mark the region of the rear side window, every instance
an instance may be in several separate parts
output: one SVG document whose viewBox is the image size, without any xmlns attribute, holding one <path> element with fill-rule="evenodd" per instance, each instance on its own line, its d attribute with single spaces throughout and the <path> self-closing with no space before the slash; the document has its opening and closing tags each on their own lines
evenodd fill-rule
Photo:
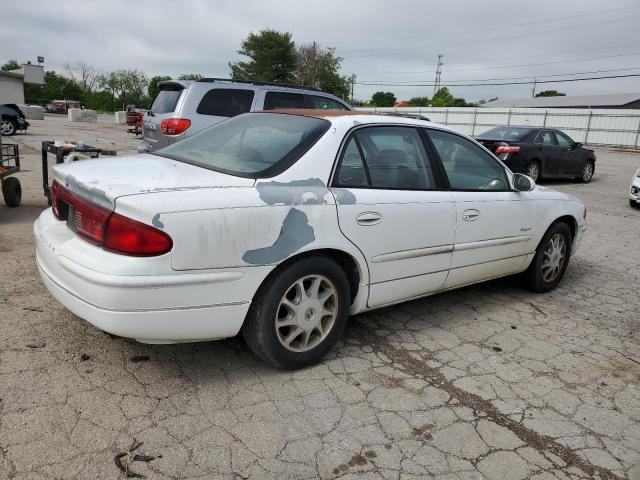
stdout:
<svg viewBox="0 0 640 480">
<path fill-rule="evenodd" d="M 174 111 L 183 89 L 179 87 L 170 87 L 168 88 L 162 88 L 154 100 L 150 110 L 154 113 L 169 113 Z"/>
<path fill-rule="evenodd" d="M 204 95 L 197 108 L 196 113 L 206 115 L 226 117 L 232 117 L 250 111 L 254 96 L 253 90 L 231 89 L 211 89 Z"/>
<path fill-rule="evenodd" d="M 334 100 L 329 98 L 316 95 L 307 95 L 311 108 L 316 109 L 346 110 L 349 110 L 346 106 Z"/>
<path fill-rule="evenodd" d="M 304 96 L 301 94 L 282 92 L 267 92 L 265 97 L 264 110 L 283 109 L 304 109 L 306 108 Z"/>
<path fill-rule="evenodd" d="M 507 181 L 504 169 L 493 157 L 476 144 L 456 134 L 437 130 L 426 130 L 441 160 L 449 180 L 451 188 L 457 190 L 504 191 L 508 189 Z"/>
</svg>

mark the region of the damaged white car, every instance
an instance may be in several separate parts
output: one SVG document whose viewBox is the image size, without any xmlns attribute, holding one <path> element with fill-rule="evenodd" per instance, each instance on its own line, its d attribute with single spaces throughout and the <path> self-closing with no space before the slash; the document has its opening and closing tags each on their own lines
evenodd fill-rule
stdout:
<svg viewBox="0 0 640 480">
<path fill-rule="evenodd" d="M 152 154 L 106 160 L 93 160 L 55 166 L 52 209 L 45 210 L 35 223 L 38 268 L 48 289 L 67 308 L 102 330 L 148 343 L 187 342 L 232 337 L 241 331 L 252 351 L 271 364 L 282 368 L 300 368 L 318 361 L 339 340 L 349 315 L 507 275 L 522 273 L 534 291 L 545 292 L 557 286 L 586 228 L 586 208 L 577 198 L 535 185 L 527 176 L 511 173 L 496 157 L 470 138 L 442 126 L 415 119 L 359 113 L 304 110 L 249 113 L 228 120 Z"/>
</svg>

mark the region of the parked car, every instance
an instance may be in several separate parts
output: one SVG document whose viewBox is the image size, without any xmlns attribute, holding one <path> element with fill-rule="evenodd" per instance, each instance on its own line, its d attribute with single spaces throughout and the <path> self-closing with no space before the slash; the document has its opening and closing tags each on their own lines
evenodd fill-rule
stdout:
<svg viewBox="0 0 640 480">
<path fill-rule="evenodd" d="M 38 268 L 48 289 L 65 307 L 104 331 L 150 343 L 184 342 L 232 337 L 241 331 L 252 351 L 276 367 L 300 368 L 318 361 L 340 338 L 348 316 L 498 277 L 521 273 L 536 293 L 555 289 L 586 230 L 586 210 L 580 199 L 537 185 L 526 175 L 514 174 L 477 142 L 446 127 L 416 119 L 350 112 L 296 110 L 244 114 L 212 126 L 189 138 L 153 153 L 104 161 L 89 160 L 54 166 L 53 203 L 35 222 Z"/>
<path fill-rule="evenodd" d="M 0 106 L 0 134 L 3 135 L 9 136 L 13 135 L 19 131 L 26 131 L 29 126 L 30 125 L 21 109 L 15 104 L 4 104 Z"/>
<path fill-rule="evenodd" d="M 138 152 L 151 152 L 195 134 L 207 127 L 226 119 L 246 112 L 287 108 L 352 110 L 349 105 L 336 97 L 313 88 L 267 82 L 260 82 L 210 78 L 204 78 L 197 81 L 188 81 L 172 80 L 160 83 L 160 90 L 146 116 L 143 123 L 143 139 L 138 148 Z"/>
<path fill-rule="evenodd" d="M 640 208 L 640 169 L 639 167 L 631 181 L 629 201 L 631 207 Z"/>
<path fill-rule="evenodd" d="M 70 108 L 82 108 L 80 101 L 68 100 L 53 100 L 45 107 L 45 111 L 49 113 L 66 114 Z"/>
<path fill-rule="evenodd" d="M 586 183 L 592 180 L 595 169 L 596 157 L 594 151 L 583 147 L 581 143 L 575 142 L 564 133 L 556 129 L 506 126 L 500 126 L 491 129 L 476 137 L 478 141 L 500 158 L 513 172 L 523 173 L 531 177 L 535 182 L 541 179 L 562 178 L 573 178 Z"/>
</svg>

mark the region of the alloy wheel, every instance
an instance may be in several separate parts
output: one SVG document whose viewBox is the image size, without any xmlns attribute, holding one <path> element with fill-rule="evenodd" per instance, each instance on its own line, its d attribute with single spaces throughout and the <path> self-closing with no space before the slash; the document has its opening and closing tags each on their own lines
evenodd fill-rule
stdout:
<svg viewBox="0 0 640 480">
<path fill-rule="evenodd" d="M 566 242 L 564 235 L 557 233 L 550 238 L 545 248 L 542 261 L 541 270 L 543 280 L 548 283 L 553 283 L 559 276 L 564 266 L 566 259 L 566 253 L 567 249 Z"/>
<path fill-rule="evenodd" d="M 582 179 L 584 182 L 588 182 L 591 178 L 593 175 L 593 164 L 590 162 L 588 162 L 583 166 Z"/>
<path fill-rule="evenodd" d="M 12 122 L 8 120 L 7 120 L 0 122 L 0 132 L 4 135 L 11 135 L 15 132 L 15 128 Z"/>
<path fill-rule="evenodd" d="M 531 162 L 528 166 L 527 171 L 527 175 L 535 181 L 539 180 L 538 179 L 539 173 L 539 167 L 537 163 L 535 162 Z"/>
<path fill-rule="evenodd" d="M 329 279 L 321 275 L 310 275 L 297 280 L 287 289 L 280 302 L 276 312 L 275 327 L 278 340 L 288 350 L 295 352 L 304 352 L 312 349 L 322 342 L 330 333 L 335 323 L 338 312 L 338 293 L 336 288 Z"/>
</svg>

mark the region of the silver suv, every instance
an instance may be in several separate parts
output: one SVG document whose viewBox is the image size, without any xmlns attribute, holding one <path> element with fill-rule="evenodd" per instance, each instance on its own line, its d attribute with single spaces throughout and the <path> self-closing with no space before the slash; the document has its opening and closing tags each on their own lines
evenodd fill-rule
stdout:
<svg viewBox="0 0 640 480">
<path fill-rule="evenodd" d="M 211 125 L 233 116 L 252 111 L 280 109 L 284 108 L 311 109 L 353 110 L 350 106 L 339 98 L 313 88 L 266 82 L 258 82 L 211 78 L 204 78 L 197 81 L 170 80 L 160 83 L 160 90 L 150 109 L 145 115 L 143 125 L 143 139 L 137 148 L 140 153 L 153 151 L 190 136 Z"/>
</svg>

